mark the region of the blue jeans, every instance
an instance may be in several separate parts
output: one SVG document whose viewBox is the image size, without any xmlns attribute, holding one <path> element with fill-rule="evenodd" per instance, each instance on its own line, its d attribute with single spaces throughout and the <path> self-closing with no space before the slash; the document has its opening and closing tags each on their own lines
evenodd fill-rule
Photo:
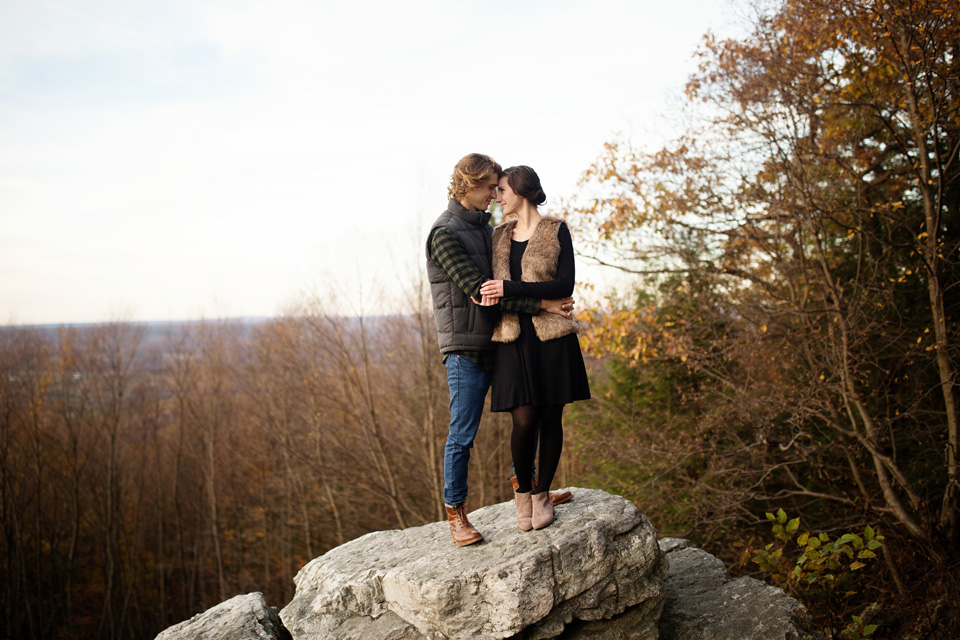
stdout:
<svg viewBox="0 0 960 640">
<path fill-rule="evenodd" d="M 470 452 L 478 430 L 487 392 L 491 382 L 491 374 L 482 370 L 466 357 L 456 354 L 450 354 L 446 359 L 450 397 L 450 425 L 444 453 L 444 501 L 446 505 L 452 507 L 460 505 L 466 501 L 468 491 L 467 480 Z"/>
</svg>

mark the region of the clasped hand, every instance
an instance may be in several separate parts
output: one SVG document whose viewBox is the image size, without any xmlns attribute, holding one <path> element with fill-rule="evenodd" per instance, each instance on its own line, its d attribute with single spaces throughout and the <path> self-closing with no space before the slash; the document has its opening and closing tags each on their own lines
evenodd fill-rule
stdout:
<svg viewBox="0 0 960 640">
<path fill-rule="evenodd" d="M 481 295 L 485 298 L 489 297 L 495 300 L 503 297 L 503 293 L 504 289 L 503 284 L 503 280 L 488 280 L 482 284 L 480 290 Z"/>
<path fill-rule="evenodd" d="M 471 300 L 476 304 L 480 306 L 494 306 L 498 304 L 499 298 L 492 297 L 488 296 L 481 296 L 480 300 L 474 297 L 471 297 Z"/>
<path fill-rule="evenodd" d="M 475 303 L 481 306 L 495 306 L 503 296 L 503 280 L 488 280 L 482 284 L 480 289 L 481 299 L 471 298 Z M 541 308 L 545 311 L 563 316 L 568 318 L 572 317 L 572 313 L 575 303 L 573 297 L 569 297 L 557 300 L 541 300 Z"/>
</svg>

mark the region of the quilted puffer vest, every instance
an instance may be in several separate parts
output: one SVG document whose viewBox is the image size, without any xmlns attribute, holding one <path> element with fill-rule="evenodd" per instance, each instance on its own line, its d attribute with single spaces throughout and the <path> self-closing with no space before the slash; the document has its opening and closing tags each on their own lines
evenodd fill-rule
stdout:
<svg viewBox="0 0 960 640">
<path fill-rule="evenodd" d="M 427 242 L 427 271 L 430 284 L 441 352 L 486 350 L 492 348 L 491 339 L 494 324 L 479 311 L 479 307 L 453 282 L 451 278 L 430 259 L 429 241 L 434 229 L 442 226 L 452 230 L 463 244 L 471 259 L 485 276 L 492 277 L 492 270 L 490 261 L 492 228 L 489 223 L 491 213 L 466 209 L 456 199 L 450 199 L 447 210 L 432 225 Z"/>
</svg>

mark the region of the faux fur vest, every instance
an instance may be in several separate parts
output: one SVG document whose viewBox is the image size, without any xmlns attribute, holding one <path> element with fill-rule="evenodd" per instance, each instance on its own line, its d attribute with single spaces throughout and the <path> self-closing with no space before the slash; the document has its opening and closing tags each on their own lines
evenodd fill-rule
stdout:
<svg viewBox="0 0 960 640">
<path fill-rule="evenodd" d="M 528 243 L 521 261 L 521 282 L 544 282 L 555 279 L 560 247 L 558 233 L 562 220 L 552 216 L 543 216 Z M 512 233 L 518 220 L 512 219 L 497 226 L 492 238 L 493 268 L 493 280 L 511 280 L 510 265 L 510 253 Z M 532 320 L 538 337 L 542 342 L 579 332 L 579 323 L 574 319 L 541 310 Z M 503 312 L 501 320 L 493 334 L 492 341 L 506 343 L 515 341 L 521 332 L 517 313 Z"/>
</svg>

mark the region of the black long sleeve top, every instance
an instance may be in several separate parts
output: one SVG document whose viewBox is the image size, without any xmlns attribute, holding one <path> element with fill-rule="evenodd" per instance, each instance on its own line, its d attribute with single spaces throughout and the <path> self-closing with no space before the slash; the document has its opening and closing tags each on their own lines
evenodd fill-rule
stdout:
<svg viewBox="0 0 960 640">
<path fill-rule="evenodd" d="M 521 263 L 523 252 L 526 248 L 526 241 L 522 243 L 511 241 L 510 268 L 512 280 L 503 282 L 504 297 L 521 296 L 527 296 L 540 299 L 559 299 L 572 295 L 575 283 L 575 272 L 574 255 L 571 236 L 567 224 L 563 223 L 558 228 L 558 239 L 560 243 L 560 251 L 554 280 L 542 282 L 520 282 L 522 270 Z"/>
</svg>

